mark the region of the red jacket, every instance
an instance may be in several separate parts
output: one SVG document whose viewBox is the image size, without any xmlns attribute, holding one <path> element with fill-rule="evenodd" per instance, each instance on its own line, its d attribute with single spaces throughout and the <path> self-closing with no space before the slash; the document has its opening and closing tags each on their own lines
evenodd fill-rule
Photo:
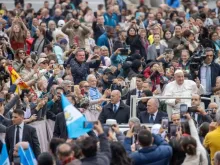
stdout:
<svg viewBox="0 0 220 165">
<path fill-rule="evenodd" d="M 156 74 L 156 75 L 150 78 L 151 75 L 152 75 L 152 73 L 150 69 L 150 67 L 149 67 L 145 69 L 143 73 L 144 73 L 144 77 L 148 78 L 152 79 L 151 80 L 153 87 L 152 92 L 156 89 L 156 85 L 160 85 L 160 74 Z"/>
</svg>

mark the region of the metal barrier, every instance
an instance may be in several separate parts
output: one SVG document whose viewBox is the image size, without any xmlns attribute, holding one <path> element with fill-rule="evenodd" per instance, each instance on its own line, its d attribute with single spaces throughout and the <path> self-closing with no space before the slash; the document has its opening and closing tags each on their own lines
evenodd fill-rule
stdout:
<svg viewBox="0 0 220 165">
<path fill-rule="evenodd" d="M 137 101 L 138 101 L 142 99 L 148 99 L 152 98 L 163 99 L 190 99 L 193 97 L 180 97 L 182 96 L 178 97 L 164 96 L 159 96 L 147 97 L 143 97 L 139 98 L 135 95 L 131 95 L 130 113 L 130 117 L 138 117 L 136 116 L 137 112 L 136 107 L 137 109 L 137 103 L 136 105 Z M 213 96 L 210 97 L 212 98 L 202 97 L 200 98 L 203 100 L 210 100 L 211 102 L 215 102 L 219 105 L 220 105 L 219 96 L 217 96 L 213 95 Z M 167 104 L 167 113 L 170 119 L 170 117 L 172 113 L 170 109 L 169 111 L 169 106 Z"/>
</svg>

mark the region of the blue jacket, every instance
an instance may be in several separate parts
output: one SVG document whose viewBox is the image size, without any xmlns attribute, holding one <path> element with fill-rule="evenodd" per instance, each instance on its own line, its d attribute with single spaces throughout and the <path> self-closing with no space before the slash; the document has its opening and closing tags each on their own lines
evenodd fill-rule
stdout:
<svg viewBox="0 0 220 165">
<path fill-rule="evenodd" d="M 145 147 L 141 149 L 136 152 L 131 153 L 131 142 L 132 142 L 131 138 L 127 138 L 126 136 L 124 143 L 124 146 L 130 157 L 133 160 L 134 164 L 135 165 L 169 165 L 170 160 L 172 156 L 172 150 L 171 146 L 167 145 L 169 144 L 163 140 L 159 135 L 154 135 L 153 133 L 154 141 L 154 145 L 153 145 L 149 147 Z"/>
<path fill-rule="evenodd" d="M 109 48 L 109 43 L 107 33 L 106 32 L 104 33 L 98 38 L 97 45 L 100 46 L 105 46 Z"/>
<path fill-rule="evenodd" d="M 116 27 L 116 26 L 118 19 L 117 14 L 112 14 L 112 16 L 111 16 L 107 13 L 106 13 L 102 16 L 104 16 L 104 25 L 115 27 Z"/>
<path fill-rule="evenodd" d="M 96 100 L 101 98 L 102 96 L 98 89 L 99 88 L 90 87 L 89 91 L 89 95 L 92 100 Z"/>
</svg>

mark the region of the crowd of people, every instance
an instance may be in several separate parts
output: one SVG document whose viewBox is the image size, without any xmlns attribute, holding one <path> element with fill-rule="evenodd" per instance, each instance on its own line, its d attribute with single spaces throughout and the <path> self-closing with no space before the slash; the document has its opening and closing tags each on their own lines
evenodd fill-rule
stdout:
<svg viewBox="0 0 220 165">
<path fill-rule="evenodd" d="M 209 8 L 207 1 L 182 0 L 181 5 L 177 8 L 163 4 L 156 8 L 150 8 L 141 0 L 138 6 L 125 3 L 124 0 L 105 0 L 105 4 L 99 4 L 94 12 L 90 7 L 90 1 L 70 0 L 55 0 L 54 5 L 50 8 L 49 2 L 45 1 L 42 7 L 37 12 L 31 3 L 24 4 L 24 0 L 15 0 L 15 6 L 14 10 L 8 10 L 4 4 L 0 3 L 0 164 L 5 154 L 4 146 L 5 144 L 10 164 L 18 165 L 23 163 L 23 157 L 21 157 L 21 147 L 25 152 L 27 158 L 31 147 L 32 157 L 37 165 L 182 165 L 220 165 L 220 111 L 219 107 L 220 81 L 220 0 L 216 0 L 216 9 Z M 63 96 L 92 124 L 92 128 L 88 133 L 77 138 L 71 138 L 67 129 L 68 115 L 64 110 L 61 99 Z M 121 124 L 128 124 L 128 130 L 124 131 L 120 128 Z M 210 99 L 213 94 L 217 99 Z"/>
</svg>

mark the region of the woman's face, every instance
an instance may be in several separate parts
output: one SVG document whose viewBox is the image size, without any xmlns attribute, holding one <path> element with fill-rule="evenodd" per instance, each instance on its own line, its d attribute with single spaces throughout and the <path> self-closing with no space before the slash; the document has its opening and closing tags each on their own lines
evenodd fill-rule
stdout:
<svg viewBox="0 0 220 165">
<path fill-rule="evenodd" d="M 25 51 L 23 50 L 19 50 L 18 55 L 19 59 L 24 59 L 25 57 Z"/>
<path fill-rule="evenodd" d="M 15 25 L 13 26 L 13 30 L 15 33 L 19 33 L 20 31 L 20 26 L 19 25 Z"/>
<path fill-rule="evenodd" d="M 192 34 L 186 39 L 190 42 L 194 41 L 194 35 Z"/>
<path fill-rule="evenodd" d="M 177 17 L 177 14 L 174 14 L 172 20 L 172 21 L 176 21 Z"/>
<path fill-rule="evenodd" d="M 154 64 L 151 68 L 151 69 L 153 72 L 158 70 L 159 69 L 159 65 L 158 64 Z"/>
<path fill-rule="evenodd" d="M 82 90 L 83 88 L 85 92 L 88 93 L 90 87 L 87 81 L 83 86 Z"/>
<path fill-rule="evenodd" d="M 108 49 L 105 49 L 101 50 L 103 56 L 108 56 L 109 54 Z"/>
<path fill-rule="evenodd" d="M 38 38 L 41 34 L 40 30 L 38 29 L 36 29 L 36 34 Z"/>
<path fill-rule="evenodd" d="M 134 29 L 130 29 L 129 32 L 130 37 L 131 36 L 135 36 L 135 30 Z"/>
<path fill-rule="evenodd" d="M 172 35 L 171 36 L 171 32 L 167 31 L 165 35 L 166 40 L 167 39 L 170 39 Z"/>
<path fill-rule="evenodd" d="M 140 34 L 141 38 L 147 37 L 146 36 L 146 31 L 145 30 L 141 30 Z"/>
<path fill-rule="evenodd" d="M 212 38 L 213 42 L 214 41 L 218 40 L 218 34 L 217 33 L 213 33 Z"/>
<path fill-rule="evenodd" d="M 159 43 L 160 41 L 160 36 L 158 35 L 154 35 L 154 41 L 155 43 Z"/>
<path fill-rule="evenodd" d="M 27 31 L 27 39 L 30 38 L 31 38 L 31 36 L 30 31 Z"/>
<path fill-rule="evenodd" d="M 27 58 L 24 65 L 25 65 L 26 68 L 32 68 L 32 63 L 33 65 L 32 60 L 31 58 Z"/>
</svg>

